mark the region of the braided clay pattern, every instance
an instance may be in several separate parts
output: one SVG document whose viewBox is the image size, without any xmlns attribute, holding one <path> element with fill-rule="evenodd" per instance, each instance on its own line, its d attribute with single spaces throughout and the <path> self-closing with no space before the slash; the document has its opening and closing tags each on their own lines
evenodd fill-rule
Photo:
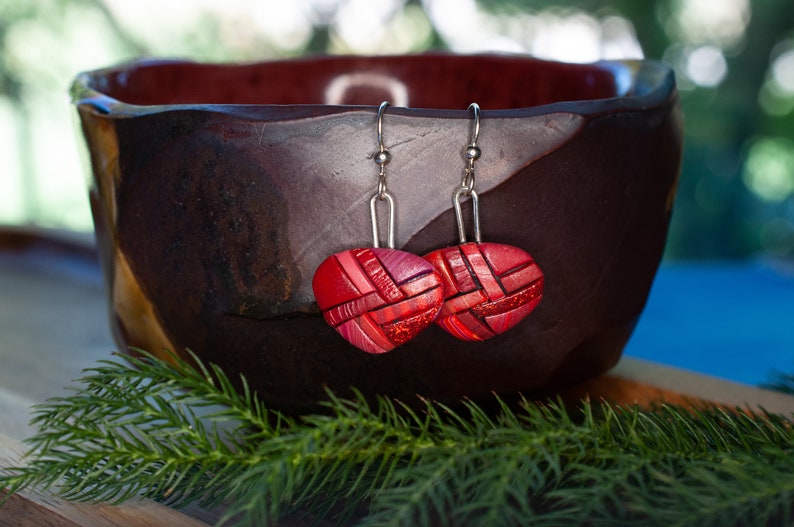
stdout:
<svg viewBox="0 0 794 527">
<path fill-rule="evenodd" d="M 532 311 L 542 298 L 544 280 L 542 271 L 528 253 L 514 246 L 494 243 L 475 243 L 471 242 L 431 252 L 425 257 L 436 269 L 442 277 L 445 301 L 436 323 L 449 333 L 460 339 L 470 341 L 481 341 L 502 333 L 515 325 Z"/>
<path fill-rule="evenodd" d="M 366 352 L 376 354 L 386 352 L 414 337 L 434 322 L 443 302 L 441 278 L 431 265 L 419 256 L 399 250 L 380 248 L 357 248 L 337 253 L 324 260 L 315 273 L 312 284 L 316 301 L 326 321 L 351 344 Z"/>
</svg>

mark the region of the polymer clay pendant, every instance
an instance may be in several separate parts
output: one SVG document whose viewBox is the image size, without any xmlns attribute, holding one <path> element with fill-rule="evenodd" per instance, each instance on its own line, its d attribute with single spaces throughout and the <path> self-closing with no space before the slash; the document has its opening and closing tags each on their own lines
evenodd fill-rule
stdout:
<svg viewBox="0 0 794 527">
<path fill-rule="evenodd" d="M 394 249 L 394 200 L 386 188 L 385 167 L 391 159 L 382 142 L 382 116 L 389 103 L 383 102 L 378 111 L 378 135 L 379 151 L 375 156 L 375 161 L 380 168 L 377 192 L 370 198 L 370 213 L 372 222 L 373 244 L 372 248 L 355 248 L 336 253 L 325 259 L 315 271 L 312 283 L 315 299 L 326 322 L 351 344 L 368 353 L 378 354 L 387 352 L 411 339 L 433 323 L 441 308 L 443 301 L 441 277 L 429 262 L 417 255 Z M 388 248 L 380 248 L 377 208 L 379 201 L 388 205 Z"/>
<path fill-rule="evenodd" d="M 453 204 L 456 215 L 460 244 L 431 252 L 424 256 L 442 276 L 444 303 L 435 323 L 455 337 L 468 341 L 481 341 L 502 333 L 514 326 L 536 308 L 542 298 L 544 283 L 543 273 L 530 254 L 522 249 L 510 245 L 482 242 L 479 219 L 479 198 L 474 188 L 474 162 L 482 154 L 476 144 L 479 132 L 479 107 L 475 102 L 468 108 L 474 112 L 474 128 L 472 139 L 465 152 L 467 164 L 461 184 L 453 196 Z M 460 201 L 465 197 L 469 197 L 472 203 L 475 242 L 467 242 Z"/>
<path fill-rule="evenodd" d="M 441 279 L 430 263 L 416 255 L 399 250 L 375 247 L 353 249 L 334 254 L 323 262 L 316 271 L 313 280 L 315 298 L 327 323 L 353 345 L 369 353 L 384 353 L 409 340 L 433 323 L 440 310 L 443 301 Z"/>
<path fill-rule="evenodd" d="M 424 257 L 442 276 L 444 303 L 435 323 L 452 335 L 462 340 L 477 341 L 488 339 L 511 328 L 531 312 L 542 299 L 544 278 L 542 271 L 527 252 L 519 248 L 506 244 L 469 242 L 434 251 Z"/>
</svg>

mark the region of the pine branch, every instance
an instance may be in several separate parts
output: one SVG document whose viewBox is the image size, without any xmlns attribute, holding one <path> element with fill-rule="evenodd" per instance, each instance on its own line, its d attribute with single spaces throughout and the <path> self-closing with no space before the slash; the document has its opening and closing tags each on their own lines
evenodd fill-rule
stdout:
<svg viewBox="0 0 794 527">
<path fill-rule="evenodd" d="M 93 501 L 121 502 L 138 495 L 159 499 L 178 506 L 197 500 L 203 505 L 216 505 L 233 476 L 244 466 L 251 463 L 249 443 L 274 432 L 269 423 L 269 416 L 246 388 L 239 396 L 230 381 L 215 368 L 194 368 L 181 360 L 173 367 L 147 356 L 129 359 L 130 365 L 107 361 L 88 371 L 82 381 L 84 387 L 67 396 L 53 399 L 35 409 L 32 423 L 40 432 L 29 440 L 34 457 L 17 479 L 8 482 L 14 487 L 61 485 L 60 492 L 66 498 Z"/>
<path fill-rule="evenodd" d="M 174 359 L 175 365 L 145 355 L 122 362 L 107 361 L 88 371 L 72 394 L 50 400 L 36 409 L 33 422 L 39 430 L 28 442 L 32 448 L 28 464 L 0 478 L 0 486 L 16 491 L 32 486 L 55 490 L 71 500 L 120 502 L 145 496 L 179 507 L 195 501 L 206 507 L 227 506 L 222 522 L 270 526 L 286 515 L 297 513 L 342 524 L 367 526 L 480 525 L 718 525 L 793 524 L 794 516 L 794 432 L 786 416 L 709 408 L 703 410 L 666 406 L 650 411 L 585 402 L 575 410 L 554 401 L 543 405 L 525 401 L 518 410 L 502 405 L 491 413 L 468 401 L 458 411 L 427 400 L 421 411 L 383 397 L 369 403 L 361 394 L 349 400 L 329 395 L 325 413 L 292 418 L 266 408 L 243 380 L 239 393 L 220 368 Z"/>
</svg>

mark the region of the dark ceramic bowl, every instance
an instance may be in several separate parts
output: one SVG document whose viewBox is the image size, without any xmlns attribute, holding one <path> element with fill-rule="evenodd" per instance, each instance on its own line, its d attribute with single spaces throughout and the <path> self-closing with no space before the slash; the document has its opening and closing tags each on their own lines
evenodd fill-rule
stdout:
<svg viewBox="0 0 794 527">
<path fill-rule="evenodd" d="M 553 390 L 603 373 L 615 364 L 643 308 L 664 248 L 680 161 L 683 130 L 673 76 L 666 67 L 646 60 L 574 65 L 503 55 L 456 56 L 434 54 L 386 57 L 321 57 L 243 65 L 209 65 L 179 62 L 139 62 L 79 75 L 72 89 L 91 157 L 94 178 L 90 194 L 116 338 L 121 347 L 135 346 L 154 352 L 191 350 L 232 374 L 242 372 L 268 403 L 283 407 L 304 408 L 323 398 L 325 386 L 344 393 L 350 387 L 410 399 L 416 394 L 446 400 L 502 393 Z M 392 101 L 384 120 L 384 140 L 392 155 L 387 184 L 397 201 L 397 247 L 420 255 L 458 242 L 451 197 L 461 178 L 471 126 L 470 101 L 482 107 L 477 176 L 484 241 L 511 244 L 531 252 L 545 273 L 545 294 L 538 308 L 512 330 L 482 343 L 460 342 L 434 326 L 409 343 L 381 356 L 355 350 L 324 322 L 313 299 L 311 281 L 315 269 L 330 253 L 371 244 L 368 201 L 377 186 L 375 110 L 383 99 Z"/>
</svg>

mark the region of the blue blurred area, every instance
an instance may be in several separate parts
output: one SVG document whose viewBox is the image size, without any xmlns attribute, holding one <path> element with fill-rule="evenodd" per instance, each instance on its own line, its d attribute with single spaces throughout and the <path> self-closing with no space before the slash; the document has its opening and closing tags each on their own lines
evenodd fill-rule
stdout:
<svg viewBox="0 0 794 527">
<path fill-rule="evenodd" d="M 760 384 L 770 381 L 773 370 L 788 372 L 794 371 L 794 268 L 763 261 L 735 262 L 724 261 L 717 263 L 685 264 L 664 263 L 659 271 L 643 315 L 625 350 L 625 354 L 750 384 Z"/>
</svg>

